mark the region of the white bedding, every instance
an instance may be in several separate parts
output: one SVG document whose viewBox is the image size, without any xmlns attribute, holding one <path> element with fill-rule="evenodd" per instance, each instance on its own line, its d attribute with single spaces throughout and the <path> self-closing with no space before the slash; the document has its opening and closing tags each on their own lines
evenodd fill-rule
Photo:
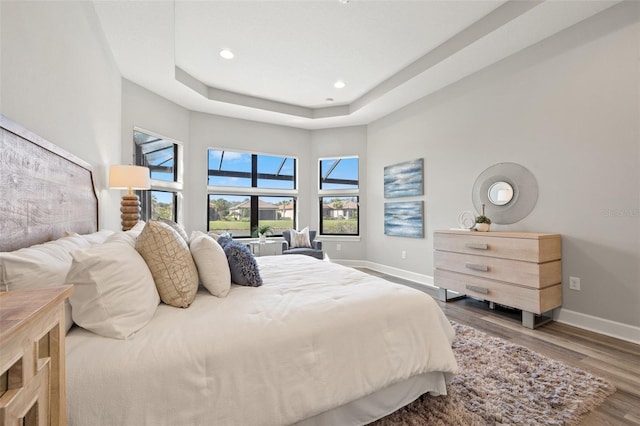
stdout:
<svg viewBox="0 0 640 426">
<path fill-rule="evenodd" d="M 152 321 L 129 340 L 108 339 L 76 327 L 67 336 L 67 384 L 69 424 L 86 426 L 127 425 L 282 425 L 296 422 L 335 408 L 421 373 L 441 371 L 444 377 L 456 370 L 456 362 L 450 347 L 454 331 L 434 300 L 424 293 L 374 277 L 356 270 L 302 256 L 288 255 L 257 258 L 265 285 L 255 288 L 234 285 L 226 298 L 218 298 L 201 289 L 190 308 L 181 309 L 161 304 Z"/>
</svg>

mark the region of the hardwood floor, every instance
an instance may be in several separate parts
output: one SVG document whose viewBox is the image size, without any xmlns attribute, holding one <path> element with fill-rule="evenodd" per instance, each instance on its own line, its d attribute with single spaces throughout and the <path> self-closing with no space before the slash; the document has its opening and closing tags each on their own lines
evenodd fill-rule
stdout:
<svg viewBox="0 0 640 426">
<path fill-rule="evenodd" d="M 505 339 L 529 348 L 551 358 L 559 360 L 610 380 L 618 390 L 591 413 L 582 420 L 582 425 L 640 425 L 640 345 L 634 344 L 564 324 L 552 322 L 533 330 L 521 327 L 521 311 L 497 306 L 495 310 L 489 310 L 488 303 L 470 298 L 465 298 L 452 302 L 438 302 L 444 313 L 449 319 L 459 323 L 471 326 L 488 334 Z M 407 285 L 429 294 L 437 300 L 437 291 L 425 286 L 367 269 L 360 270 L 386 279 L 390 281 Z"/>
</svg>

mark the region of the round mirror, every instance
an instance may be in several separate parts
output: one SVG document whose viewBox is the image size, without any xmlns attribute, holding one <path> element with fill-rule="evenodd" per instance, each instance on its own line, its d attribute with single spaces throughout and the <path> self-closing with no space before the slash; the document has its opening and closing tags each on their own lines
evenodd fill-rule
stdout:
<svg viewBox="0 0 640 426">
<path fill-rule="evenodd" d="M 503 225 L 512 224 L 521 220 L 534 210 L 538 196 L 538 188 L 536 179 L 529 170 L 518 164 L 505 162 L 496 164 L 484 170 L 475 181 L 472 191 L 472 201 L 476 211 L 480 213 L 483 203 L 486 208 L 486 216 L 491 219 L 493 223 Z"/>
<path fill-rule="evenodd" d="M 508 204 L 512 199 L 514 194 L 512 186 L 508 183 L 503 181 L 499 181 L 494 183 L 489 187 L 488 194 L 488 198 L 491 203 L 498 206 L 502 206 Z"/>
</svg>

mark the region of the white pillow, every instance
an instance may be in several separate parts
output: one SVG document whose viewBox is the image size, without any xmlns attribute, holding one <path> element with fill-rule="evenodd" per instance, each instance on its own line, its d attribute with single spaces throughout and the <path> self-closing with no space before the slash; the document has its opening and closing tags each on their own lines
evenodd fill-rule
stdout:
<svg viewBox="0 0 640 426">
<path fill-rule="evenodd" d="M 193 235 L 190 244 L 190 250 L 197 267 L 199 277 L 201 282 L 208 291 L 213 295 L 217 297 L 224 297 L 229 293 L 231 284 L 231 275 L 227 258 L 223 249 L 213 238 L 205 234 L 201 233 Z"/>
<path fill-rule="evenodd" d="M 120 339 L 127 339 L 147 324 L 152 318 L 160 301 L 152 276 L 145 262 L 132 245 L 125 241 L 112 241 L 83 250 L 72 252 L 73 262 L 66 281 L 74 286 L 74 291 L 70 298 L 73 320 L 80 326 L 102 336 Z"/>
<path fill-rule="evenodd" d="M 76 233 L 72 232 L 65 232 L 65 236 L 80 236 L 92 245 L 98 244 L 102 244 L 108 237 L 114 233 L 114 231 L 108 230 L 101 230 L 96 232 L 88 234 L 84 234 L 80 235 Z"/>
<path fill-rule="evenodd" d="M 146 226 L 146 222 L 144 221 L 138 221 L 134 227 L 133 227 L 127 231 L 124 231 L 129 235 L 131 235 L 134 239 L 134 240 L 138 238 L 138 237 Z"/>
<path fill-rule="evenodd" d="M 72 263 L 71 251 L 78 249 L 90 247 L 90 243 L 77 234 L 60 238 L 60 239 L 10 252 L 0 252 L 0 284 L 2 289 L 7 288 L 11 290 L 61 286 L 66 284 L 66 278 Z M 65 324 L 67 332 L 73 324 L 70 304 L 66 300 L 65 305 Z"/>
<path fill-rule="evenodd" d="M 104 241 L 105 243 L 114 242 L 125 242 L 135 248 L 135 244 L 139 236 L 144 228 L 146 224 L 144 221 L 139 221 L 134 227 L 127 231 L 112 232 L 110 236 Z"/>
<path fill-rule="evenodd" d="M 129 231 L 121 231 L 113 234 L 106 239 L 105 243 L 119 242 L 128 244 L 135 249 L 135 244 L 137 236 Z"/>
<path fill-rule="evenodd" d="M 186 232 L 184 226 L 176 222 L 169 219 L 163 218 L 156 219 L 170 226 L 182 237 L 187 244 L 188 244 L 190 239 Z"/>
<path fill-rule="evenodd" d="M 309 228 L 305 227 L 302 231 L 297 231 L 293 229 L 290 230 L 290 239 L 291 241 L 290 248 L 298 248 L 302 247 L 309 248 L 311 247 L 309 236 Z"/>
<path fill-rule="evenodd" d="M 201 231 L 195 230 L 193 231 L 192 231 L 189 237 L 189 245 L 198 237 L 207 235 L 207 234 Z M 209 235 L 212 237 L 217 241 L 217 238 L 213 237 L 210 233 Z"/>
<path fill-rule="evenodd" d="M 226 233 L 222 234 L 218 234 L 212 231 L 210 231 L 206 233 L 201 231 L 195 230 L 193 231 L 192 231 L 189 238 L 189 242 L 193 241 L 196 237 L 201 236 L 208 236 L 212 238 L 216 241 L 223 235 L 225 235 L 225 234 L 230 237 L 230 234 Z"/>
</svg>

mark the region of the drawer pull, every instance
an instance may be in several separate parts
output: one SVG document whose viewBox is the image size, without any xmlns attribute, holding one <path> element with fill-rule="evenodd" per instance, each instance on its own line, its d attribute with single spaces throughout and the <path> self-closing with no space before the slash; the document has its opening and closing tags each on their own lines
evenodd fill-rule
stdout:
<svg viewBox="0 0 640 426">
<path fill-rule="evenodd" d="M 469 263 L 465 263 L 465 267 L 473 270 L 487 272 L 488 270 L 488 266 L 483 264 L 477 264 Z"/>
<path fill-rule="evenodd" d="M 488 250 L 488 244 L 484 243 L 467 243 L 465 244 L 466 248 L 481 250 Z"/>
<path fill-rule="evenodd" d="M 486 288 L 470 285 L 466 284 L 465 287 L 467 289 L 478 293 L 487 294 L 489 293 L 489 290 Z"/>
</svg>

